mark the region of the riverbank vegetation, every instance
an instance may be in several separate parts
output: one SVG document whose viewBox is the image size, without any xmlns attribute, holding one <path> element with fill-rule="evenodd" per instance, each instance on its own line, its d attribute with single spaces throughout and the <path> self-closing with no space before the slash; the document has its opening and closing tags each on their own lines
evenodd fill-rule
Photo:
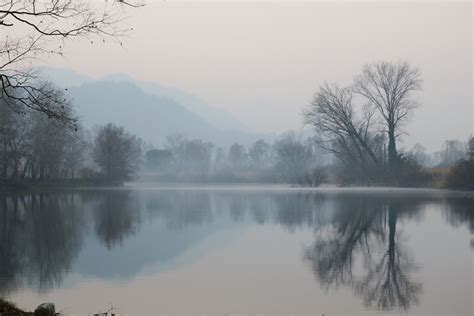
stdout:
<svg viewBox="0 0 474 316">
<path fill-rule="evenodd" d="M 412 187 L 426 187 L 468 189 L 472 178 L 465 170 L 472 170 L 472 159 L 469 153 L 474 147 L 473 140 L 469 144 L 454 140 L 445 141 L 440 150 L 429 155 L 420 143 L 407 150 L 400 150 L 399 165 L 397 172 L 397 183 L 392 182 L 390 176 L 386 174 L 386 164 L 377 169 L 373 166 L 364 170 L 353 161 L 341 161 L 332 153 L 324 150 L 317 137 L 304 137 L 294 132 L 287 132 L 271 143 L 261 139 L 246 147 L 241 144 L 235 143 L 227 149 L 206 141 L 189 139 L 182 135 L 171 135 L 164 147 L 147 149 L 145 153 L 143 166 L 139 173 L 141 180 L 151 182 L 252 182 L 281 183 L 314 187 L 326 183 L 345 186 L 357 185 L 384 186 L 390 185 Z M 454 175 L 458 182 L 454 182 Z"/>
<path fill-rule="evenodd" d="M 124 128 L 110 123 L 88 130 L 83 127 L 76 114 L 73 102 L 68 98 L 67 91 L 59 89 L 51 83 L 38 83 L 38 90 L 32 93 L 32 99 L 48 98 L 40 104 L 45 110 L 25 109 L 14 89 L 0 99 L 0 186 L 4 189 L 23 189 L 27 187 L 64 186 L 116 185 L 133 180 L 168 182 L 264 182 L 316 187 L 325 183 L 347 186 L 351 185 L 423 187 L 446 187 L 460 189 L 473 189 L 474 141 L 464 142 L 456 140 L 447 140 L 438 152 L 429 155 L 421 144 L 416 144 L 411 150 L 400 149 L 400 136 L 405 133 L 404 122 L 414 112 L 417 103 L 411 95 L 422 87 L 419 72 L 406 63 L 379 63 L 365 66 L 361 75 L 356 76 L 352 85 L 345 87 L 334 84 L 325 84 L 320 87 L 304 112 L 304 122 L 315 130 L 312 136 L 289 131 L 272 140 L 259 139 L 247 146 L 237 142 L 224 146 L 200 139 L 193 139 L 178 133 L 168 136 L 165 143 L 160 146 L 145 144 L 140 137 L 131 133 Z M 59 119 L 55 116 L 48 116 L 48 111 L 63 114 L 68 120 Z"/>
<path fill-rule="evenodd" d="M 74 107 L 64 92 L 49 84 L 40 93 L 47 93 L 49 98 L 54 95 L 54 100 L 46 105 L 55 108 L 59 107 L 69 117 L 74 119 L 76 123 L 72 126 L 67 122 L 50 117 L 41 112 L 23 109 L 16 99 L 12 98 L 0 99 L 0 185 L 20 188 L 25 186 L 46 185 L 70 185 L 116 183 L 131 179 L 136 170 L 141 159 L 141 142 L 139 138 L 128 133 L 122 128 L 110 124 L 99 126 L 94 131 L 87 131 L 81 127 L 80 123 L 75 117 Z"/>
<path fill-rule="evenodd" d="M 409 152 L 399 151 L 399 138 L 406 133 L 404 126 L 419 104 L 415 97 L 415 93 L 422 89 L 422 80 L 420 71 L 406 62 L 381 62 L 365 65 L 360 74 L 355 75 L 352 83 L 346 86 L 325 83 L 317 90 L 311 103 L 304 111 L 305 123 L 314 128 L 318 142 L 324 150 L 331 153 L 339 171 L 341 183 L 374 184 L 401 186 L 434 186 L 438 176 L 434 170 L 426 168 L 428 157 L 421 144 L 416 146 Z M 467 156 L 467 146 L 457 141 L 446 141 L 437 167 L 449 167 L 464 159 L 473 159 Z M 443 181 L 446 185 L 455 184 L 451 181 Z M 465 169 L 469 169 L 471 164 L 463 164 Z M 457 176 L 463 179 L 465 171 Z M 459 181 L 460 187 L 466 186 Z M 473 145 L 471 140 L 471 151 Z"/>
<path fill-rule="evenodd" d="M 123 23 L 123 7 L 141 7 L 142 1 L 115 1 L 99 10 L 97 6 L 81 1 L 59 1 L 40 3 L 18 1 L 1 9 L 0 24 L 6 35 L 0 42 L 0 117 L 0 188 L 8 189 L 42 185 L 87 185 L 118 184 L 135 179 L 139 174 L 143 179 L 163 181 L 224 182 L 279 182 L 308 186 L 317 186 L 323 183 L 346 185 L 426 186 L 473 189 L 473 141 L 468 144 L 455 140 L 447 140 L 438 154 L 428 155 L 421 144 L 410 150 L 401 150 L 400 137 L 406 134 L 405 125 L 421 102 L 415 96 L 423 87 L 422 73 L 407 62 L 383 61 L 365 65 L 349 84 L 327 83 L 321 85 L 304 111 L 304 123 L 314 129 L 314 135 L 304 137 L 294 132 L 283 134 L 275 140 L 261 139 L 246 147 L 242 144 L 214 144 L 205 140 L 190 138 L 177 134 L 169 136 L 166 144 L 144 146 L 140 138 L 148 135 L 134 135 L 123 128 L 109 123 L 91 130 L 84 129 L 65 90 L 41 79 L 41 75 L 32 67 L 32 60 L 57 54 L 62 55 L 66 41 L 85 37 L 91 44 L 113 40 L 118 42 L 133 29 Z"/>
<path fill-rule="evenodd" d="M 5 316 L 15 316 L 32 315 L 32 313 L 29 313 L 24 311 L 19 308 L 13 303 L 0 298 L 0 315 Z"/>
</svg>

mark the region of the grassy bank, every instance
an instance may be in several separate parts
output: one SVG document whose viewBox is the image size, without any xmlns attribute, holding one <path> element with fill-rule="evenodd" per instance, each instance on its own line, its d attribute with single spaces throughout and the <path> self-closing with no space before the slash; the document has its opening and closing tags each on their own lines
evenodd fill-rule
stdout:
<svg viewBox="0 0 474 316">
<path fill-rule="evenodd" d="M 13 303 L 0 298 L 0 315 L 3 316 L 16 316 L 29 315 L 33 315 L 33 313 L 24 311 L 18 307 Z"/>
</svg>

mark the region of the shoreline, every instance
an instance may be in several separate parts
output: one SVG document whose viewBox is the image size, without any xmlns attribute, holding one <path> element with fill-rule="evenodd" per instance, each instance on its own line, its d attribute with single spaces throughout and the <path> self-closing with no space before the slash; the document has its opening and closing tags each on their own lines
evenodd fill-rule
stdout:
<svg viewBox="0 0 474 316">
<path fill-rule="evenodd" d="M 424 196 L 443 197 L 453 197 L 474 198 L 474 191 L 458 189 L 427 187 L 404 187 L 382 186 L 346 186 L 342 187 L 337 185 L 322 185 L 318 187 L 310 187 L 281 183 L 256 183 L 252 182 L 242 183 L 231 182 L 213 183 L 206 182 L 202 183 L 192 182 L 129 182 L 117 185 L 82 183 L 50 183 L 15 186 L 11 188 L 6 188 L 0 185 L 0 194 L 6 195 L 13 194 L 59 192 L 78 191 L 134 190 L 141 191 L 230 191 L 257 192 L 303 192 L 328 195 L 347 194 L 394 196 L 420 197 Z"/>
</svg>

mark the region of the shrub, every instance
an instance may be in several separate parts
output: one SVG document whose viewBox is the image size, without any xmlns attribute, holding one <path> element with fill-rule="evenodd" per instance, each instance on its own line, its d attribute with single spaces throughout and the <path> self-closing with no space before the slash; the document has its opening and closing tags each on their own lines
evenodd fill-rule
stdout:
<svg viewBox="0 0 474 316">
<path fill-rule="evenodd" d="M 415 160 L 411 158 L 402 156 L 399 161 L 399 164 L 395 171 L 394 177 L 397 181 L 398 186 L 406 187 L 410 187 L 431 186 L 433 183 L 433 175 L 424 167 Z"/>
<path fill-rule="evenodd" d="M 326 170 L 322 167 L 315 167 L 309 171 L 303 176 L 301 180 L 301 184 L 305 186 L 316 187 L 320 186 L 321 184 L 327 181 L 328 177 Z"/>
<path fill-rule="evenodd" d="M 446 182 L 446 186 L 449 188 L 474 190 L 474 160 L 462 160 L 452 167 L 447 177 Z"/>
</svg>

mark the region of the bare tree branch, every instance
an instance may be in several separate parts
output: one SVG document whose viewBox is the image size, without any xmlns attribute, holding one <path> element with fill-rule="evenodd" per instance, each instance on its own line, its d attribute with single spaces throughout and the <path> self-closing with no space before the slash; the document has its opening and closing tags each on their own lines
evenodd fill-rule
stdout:
<svg viewBox="0 0 474 316">
<path fill-rule="evenodd" d="M 45 113 L 49 117 L 69 123 L 73 122 L 74 118 L 69 117 L 57 107 L 46 106 L 48 102 L 55 104 L 56 100 L 49 100 L 52 95 L 42 92 L 42 85 L 38 83 L 39 76 L 31 71 L 32 62 L 45 56 L 53 54 L 62 55 L 64 42 L 70 38 L 85 38 L 98 37 L 103 40 L 107 37 L 117 41 L 130 33 L 133 30 L 124 23 L 124 7 L 139 7 L 144 5 L 138 0 L 117 0 L 110 2 L 91 2 L 83 0 L 0 0 L 0 97 L 6 100 L 14 100 L 19 104 L 27 108 Z M 59 39 L 59 45 L 56 44 Z"/>
<path fill-rule="evenodd" d="M 389 140 L 388 151 L 391 164 L 397 161 L 398 157 L 396 146 L 396 136 L 401 134 L 399 130 L 401 125 L 407 118 L 413 108 L 418 104 L 411 99 L 411 93 L 421 89 L 422 85 L 421 75 L 419 70 L 410 66 L 407 62 L 400 62 L 396 63 L 386 62 L 379 62 L 374 64 L 364 66 L 361 75 L 355 77 L 354 91 L 367 99 L 371 105 L 375 107 L 384 121 Z"/>
</svg>

